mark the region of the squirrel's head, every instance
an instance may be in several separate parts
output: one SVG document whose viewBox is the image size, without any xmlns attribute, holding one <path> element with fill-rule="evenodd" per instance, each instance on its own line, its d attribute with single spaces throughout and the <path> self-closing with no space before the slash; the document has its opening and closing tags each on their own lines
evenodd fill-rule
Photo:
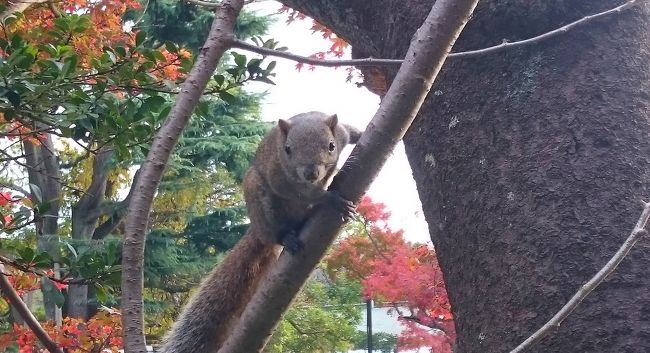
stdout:
<svg viewBox="0 0 650 353">
<path fill-rule="evenodd" d="M 294 116 L 288 120 L 279 119 L 278 124 L 281 142 L 279 145 L 281 149 L 280 154 L 283 167 L 288 176 L 302 183 L 323 185 L 328 177 L 329 178 L 336 167 L 340 153 L 346 145 L 356 143 L 362 133 L 355 128 L 338 122 L 337 114 L 329 115 L 318 112 L 309 112 Z"/>
</svg>

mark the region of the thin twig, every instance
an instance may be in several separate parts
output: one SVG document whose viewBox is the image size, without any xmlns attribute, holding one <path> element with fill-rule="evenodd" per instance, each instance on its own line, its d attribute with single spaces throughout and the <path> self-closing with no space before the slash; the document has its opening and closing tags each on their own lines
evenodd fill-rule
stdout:
<svg viewBox="0 0 650 353">
<path fill-rule="evenodd" d="M 391 260 L 385 253 L 382 249 L 380 249 L 378 244 L 370 232 L 368 228 L 368 222 L 364 219 L 361 220 L 366 236 L 369 238 L 377 254 L 381 256 L 388 264 L 392 264 Z"/>
<path fill-rule="evenodd" d="M 9 189 L 20 193 L 26 196 L 30 195 L 31 193 L 27 190 L 13 183 L 6 181 L 0 181 L 0 187 Z"/>
<path fill-rule="evenodd" d="M 63 352 L 45 331 L 29 309 L 9 282 L 7 278 L 4 274 L 5 270 L 4 266 L 0 264 L 0 288 L 8 300 L 11 305 L 19 314 L 41 343 L 52 353 L 63 353 Z"/>
<path fill-rule="evenodd" d="M 219 6 L 218 2 L 211 1 L 193 0 L 185 0 L 186 2 L 203 7 L 205 7 L 209 9 L 214 9 Z M 246 5 L 254 3 L 258 3 L 263 1 L 265 0 L 248 0 L 244 1 L 244 5 Z"/>
<path fill-rule="evenodd" d="M 384 59 L 368 58 L 360 59 L 338 60 L 324 60 L 292 54 L 291 53 L 258 46 L 235 39 L 232 44 L 232 48 L 237 48 L 253 52 L 258 54 L 283 58 L 310 65 L 328 67 L 351 66 L 357 66 L 359 67 L 366 66 L 402 65 L 403 59 Z M 200 1 L 198 0 L 185 0 L 188 1 Z"/>
<path fill-rule="evenodd" d="M 49 179 L 52 179 L 57 182 L 62 186 L 74 191 L 84 194 L 84 190 L 79 189 L 63 182 L 62 182 L 61 178 L 57 177 L 58 176 L 53 176 L 45 172 L 41 169 L 37 168 L 26 163 L 20 162 L 17 160 L 12 160 L 18 165 L 28 169 L 32 170 L 41 175 Z M 12 155 L 0 149 L 0 154 L 13 158 Z"/>
<path fill-rule="evenodd" d="M 557 328 L 586 297 L 599 285 L 603 282 L 606 277 L 612 273 L 629 252 L 638 240 L 643 236 L 647 234 L 646 226 L 650 215 L 650 203 L 644 203 L 644 209 L 634 228 L 628 237 L 619 249 L 605 265 L 599 270 L 597 274 L 581 287 L 578 290 L 574 295 L 550 320 L 518 346 L 509 353 L 521 353 L 532 346 L 548 334 L 552 329 Z"/>
<path fill-rule="evenodd" d="M 643 0 L 631 0 L 614 8 L 595 14 L 586 16 L 578 20 L 561 27 L 534 37 L 519 41 L 507 42 L 486 48 L 455 53 L 451 53 L 446 57 L 449 59 L 460 59 L 477 57 L 488 54 L 492 54 L 515 48 L 538 43 L 542 41 L 559 35 L 595 20 L 609 15 L 616 14 L 633 7 L 643 2 Z M 235 39 L 231 47 L 248 51 L 267 56 L 272 56 L 287 59 L 301 63 L 316 66 L 330 67 L 351 66 L 363 67 L 372 66 L 384 66 L 401 65 L 403 59 L 387 59 L 371 58 L 340 60 L 324 60 L 292 54 L 291 53 L 258 46 Z M 212 3 L 199 0 L 184 0 L 193 3 Z"/>
<path fill-rule="evenodd" d="M 633 7 L 641 3 L 646 0 L 630 0 L 627 2 L 614 8 L 595 14 L 586 16 L 578 20 L 556 29 L 528 39 L 512 42 L 505 42 L 499 45 L 494 46 L 482 49 L 449 54 L 449 58 L 465 58 L 474 57 L 487 54 L 491 54 L 507 50 L 508 49 L 534 44 L 567 32 L 575 28 L 588 23 L 594 20 L 614 14 L 617 14 L 625 10 Z"/>
</svg>

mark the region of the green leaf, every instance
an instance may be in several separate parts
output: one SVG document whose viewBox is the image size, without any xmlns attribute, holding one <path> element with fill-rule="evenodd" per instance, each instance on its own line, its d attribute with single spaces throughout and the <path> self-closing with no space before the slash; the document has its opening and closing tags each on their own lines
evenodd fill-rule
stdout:
<svg viewBox="0 0 650 353">
<path fill-rule="evenodd" d="M 7 91 L 5 94 L 5 96 L 14 107 L 14 108 L 18 108 L 20 105 L 21 101 L 21 97 L 17 92 L 13 91 Z"/>
<path fill-rule="evenodd" d="M 160 112 L 164 107 L 167 102 L 165 98 L 161 96 L 152 96 L 150 97 L 145 99 L 144 103 L 142 104 L 142 108 L 148 112 Z"/>
<path fill-rule="evenodd" d="M 78 258 L 78 254 L 75 248 L 68 242 L 63 242 L 70 251 L 76 260 Z"/>
<path fill-rule="evenodd" d="M 178 52 L 178 48 L 173 42 L 167 41 L 166 40 L 165 45 L 166 49 L 171 53 L 177 54 Z"/>
<path fill-rule="evenodd" d="M 165 62 L 167 60 L 163 53 L 161 51 L 155 50 L 153 53 L 156 59 L 160 62 Z"/>
<path fill-rule="evenodd" d="M 75 55 L 69 57 L 64 60 L 64 64 L 61 70 L 61 76 L 64 77 L 68 76 L 69 74 L 70 73 L 75 71 L 77 66 L 78 61 L 78 57 Z"/>
<path fill-rule="evenodd" d="M 20 256 L 20 260 L 26 263 L 31 263 L 35 257 L 35 253 L 33 249 L 29 247 L 25 247 L 16 249 L 17 254 Z"/>
<path fill-rule="evenodd" d="M 47 268 L 51 267 L 52 263 L 52 259 L 50 255 L 46 252 L 43 252 L 38 254 L 33 258 L 33 262 L 35 262 L 35 267 L 40 268 Z"/>
<path fill-rule="evenodd" d="M 164 120 L 168 115 L 171 110 L 171 105 L 168 105 L 164 107 L 159 114 L 158 117 L 159 120 Z"/>
<path fill-rule="evenodd" d="M 214 76 L 214 79 L 217 85 L 220 87 L 222 86 L 225 80 L 225 77 L 222 75 L 218 74 Z"/>
<path fill-rule="evenodd" d="M 235 96 L 225 91 L 220 91 L 218 94 L 221 99 L 230 104 L 234 103 L 235 101 Z"/>
<path fill-rule="evenodd" d="M 146 39 L 147 35 L 145 31 L 141 30 L 136 34 L 135 43 L 137 47 L 138 45 L 138 47 L 142 45 Z"/>
<path fill-rule="evenodd" d="M 235 52 L 233 52 L 232 55 L 233 55 L 235 64 L 239 67 L 242 68 L 246 67 L 246 63 L 247 59 L 246 56 Z"/>
<path fill-rule="evenodd" d="M 210 105 L 208 101 L 202 100 L 200 100 L 195 110 L 195 113 L 199 116 L 207 116 L 209 112 L 209 109 Z"/>
<path fill-rule="evenodd" d="M 121 57 L 125 57 L 127 56 L 127 52 L 125 47 L 121 46 L 117 46 L 115 49 L 115 53 L 116 51 Z"/>
<path fill-rule="evenodd" d="M 269 63 L 265 71 L 268 73 L 269 73 L 275 68 L 277 63 L 276 61 L 273 61 Z"/>
<path fill-rule="evenodd" d="M 108 301 L 108 293 L 105 287 L 100 284 L 96 283 L 94 286 L 96 298 L 100 303 L 104 303 Z"/>
<path fill-rule="evenodd" d="M 247 69 L 248 71 L 251 75 L 256 73 L 260 71 L 260 65 L 262 61 L 261 59 L 255 58 L 253 59 L 251 59 L 247 65 Z"/>
</svg>

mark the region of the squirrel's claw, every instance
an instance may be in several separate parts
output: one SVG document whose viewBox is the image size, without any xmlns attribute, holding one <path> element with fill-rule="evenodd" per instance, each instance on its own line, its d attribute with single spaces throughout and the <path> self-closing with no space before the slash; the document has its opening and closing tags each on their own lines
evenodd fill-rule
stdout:
<svg viewBox="0 0 650 353">
<path fill-rule="evenodd" d="M 348 222 L 356 216 L 356 206 L 353 202 L 348 200 L 344 198 L 336 191 L 330 191 L 331 198 L 333 206 L 341 213 L 342 218 L 344 222 Z"/>
</svg>

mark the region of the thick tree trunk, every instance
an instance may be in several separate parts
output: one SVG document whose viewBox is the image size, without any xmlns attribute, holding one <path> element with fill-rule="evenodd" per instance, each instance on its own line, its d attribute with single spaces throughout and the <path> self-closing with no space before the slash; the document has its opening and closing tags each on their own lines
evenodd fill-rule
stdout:
<svg viewBox="0 0 650 353">
<path fill-rule="evenodd" d="M 405 143 L 432 236 L 443 269 L 456 320 L 459 352 L 507 352 L 549 319 L 616 250 L 632 228 L 642 208 L 638 200 L 650 198 L 647 184 L 650 179 L 650 125 L 647 115 L 650 105 L 650 53 L 648 7 L 644 5 L 597 21 L 535 45 L 491 55 L 448 62 L 406 138 Z M 538 352 L 650 352 L 650 324 L 649 241 L 644 238 L 615 272 L 551 335 L 530 351 Z M 368 2 L 288 0 L 284 2 L 306 12 L 350 40 L 358 56 L 400 57 L 424 13 L 419 9 L 425 0 Z M 525 39 L 622 3 L 610 0 L 482 0 L 454 51 L 481 48 L 508 40 Z M 389 83 L 393 72 L 382 70 Z"/>
</svg>

